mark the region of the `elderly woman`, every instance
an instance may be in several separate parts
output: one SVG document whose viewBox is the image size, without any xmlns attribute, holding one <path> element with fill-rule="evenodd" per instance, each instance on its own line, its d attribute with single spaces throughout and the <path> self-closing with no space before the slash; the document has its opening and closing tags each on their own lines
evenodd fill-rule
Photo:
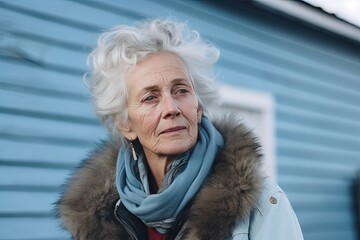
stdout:
<svg viewBox="0 0 360 240">
<path fill-rule="evenodd" d="M 65 227 L 75 239 L 192 239 L 263 239 L 292 240 L 303 239 L 297 219 L 285 194 L 273 181 L 261 175 L 259 146 L 252 134 L 233 118 L 229 117 L 213 122 L 209 121 L 207 110 L 219 100 L 210 69 L 218 58 L 219 52 L 215 47 L 201 40 L 198 32 L 189 30 L 185 24 L 164 20 L 148 20 L 135 27 L 119 26 L 101 35 L 97 47 L 89 56 L 90 74 L 93 97 L 98 116 L 111 132 L 112 140 L 104 143 L 82 163 L 68 183 L 66 189 L 58 203 L 58 213 Z"/>
</svg>

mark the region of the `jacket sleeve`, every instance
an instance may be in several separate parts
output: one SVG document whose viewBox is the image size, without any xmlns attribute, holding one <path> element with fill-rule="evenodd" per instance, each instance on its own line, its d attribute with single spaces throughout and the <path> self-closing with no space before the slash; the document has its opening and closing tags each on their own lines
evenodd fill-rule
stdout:
<svg viewBox="0 0 360 240">
<path fill-rule="evenodd" d="M 271 179 L 267 178 L 264 185 L 264 190 L 260 198 L 260 201 L 257 208 L 254 212 L 250 222 L 249 240 L 266 240 L 270 239 L 283 240 L 303 240 L 302 232 L 297 218 L 287 197 L 280 187 Z"/>
</svg>

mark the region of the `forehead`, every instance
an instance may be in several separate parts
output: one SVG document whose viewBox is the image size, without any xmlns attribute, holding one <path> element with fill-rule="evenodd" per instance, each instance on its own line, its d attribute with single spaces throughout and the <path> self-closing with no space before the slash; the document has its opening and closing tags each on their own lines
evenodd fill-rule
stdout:
<svg viewBox="0 0 360 240">
<path fill-rule="evenodd" d="M 147 79 L 154 80 L 154 78 L 160 77 L 164 74 L 171 78 L 172 76 L 176 78 L 183 77 L 187 77 L 188 75 L 187 67 L 186 66 L 182 59 L 175 54 L 170 52 L 160 52 L 151 55 L 137 63 L 133 69 L 129 73 L 127 77 L 131 82 L 135 80 L 136 81 L 142 80 L 143 81 Z"/>
</svg>

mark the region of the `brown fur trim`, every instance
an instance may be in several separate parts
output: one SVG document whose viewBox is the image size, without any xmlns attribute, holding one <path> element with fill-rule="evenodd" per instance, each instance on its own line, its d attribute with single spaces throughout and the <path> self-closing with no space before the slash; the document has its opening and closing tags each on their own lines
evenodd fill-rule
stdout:
<svg viewBox="0 0 360 240">
<path fill-rule="evenodd" d="M 250 213 L 254 208 L 257 202 L 262 186 L 261 178 L 259 173 L 260 161 L 259 145 L 253 135 L 243 125 L 238 123 L 234 118 L 229 116 L 230 119 L 219 121 L 214 124 L 224 138 L 225 144 L 223 148 L 219 153 L 213 167 L 213 171 L 197 195 L 190 211 L 190 222 L 187 236 L 185 239 L 193 240 L 200 239 L 202 240 L 209 239 L 213 240 L 230 238 L 235 224 L 249 217 Z"/>
<path fill-rule="evenodd" d="M 126 233 L 118 222 L 113 213 L 116 202 L 119 198 L 115 183 L 117 151 L 117 147 L 110 143 L 103 143 L 88 159 L 84 161 L 71 178 L 66 186 L 66 190 L 57 204 L 58 206 L 57 211 L 62 220 L 63 225 L 72 235 L 76 239 L 82 240 L 101 239 L 125 239 Z"/>
</svg>

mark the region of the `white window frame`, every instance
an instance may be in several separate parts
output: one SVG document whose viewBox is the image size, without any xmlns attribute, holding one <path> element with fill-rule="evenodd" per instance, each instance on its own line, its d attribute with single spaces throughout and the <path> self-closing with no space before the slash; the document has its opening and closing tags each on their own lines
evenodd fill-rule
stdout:
<svg viewBox="0 0 360 240">
<path fill-rule="evenodd" d="M 222 105 L 230 106 L 236 108 L 257 112 L 260 117 L 261 129 L 259 129 L 260 134 L 259 138 L 261 139 L 264 164 L 264 170 L 265 174 L 272 177 L 276 180 L 277 179 L 275 155 L 275 142 L 276 140 L 274 132 L 274 97 L 269 93 L 262 92 L 244 89 L 233 86 L 224 85 L 220 85 L 220 94 L 222 99 Z"/>
</svg>

